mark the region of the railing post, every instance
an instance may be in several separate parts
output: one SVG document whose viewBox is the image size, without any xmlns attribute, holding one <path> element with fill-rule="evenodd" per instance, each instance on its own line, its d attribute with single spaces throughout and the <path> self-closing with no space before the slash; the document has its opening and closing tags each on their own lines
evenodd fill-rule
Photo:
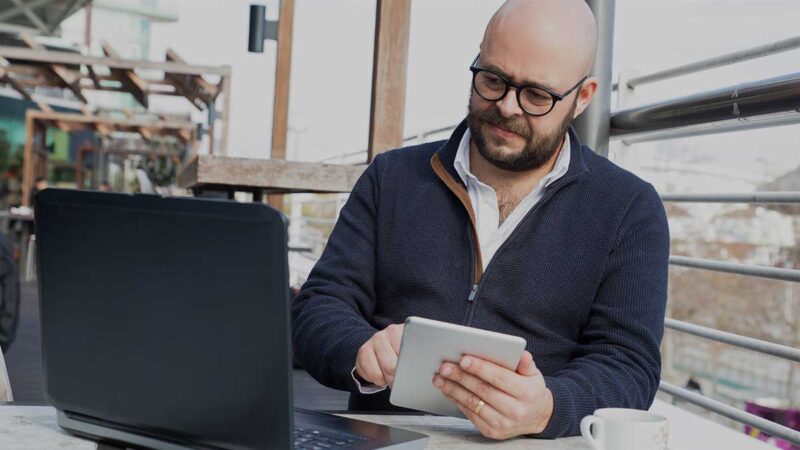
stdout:
<svg viewBox="0 0 800 450">
<path fill-rule="evenodd" d="M 594 68 L 592 73 L 598 80 L 598 89 L 591 104 L 575 122 L 575 128 L 582 142 L 590 147 L 597 153 L 603 156 L 608 156 L 608 148 L 610 124 L 610 106 L 612 87 L 612 68 L 615 4 L 615 0 L 587 0 L 588 4 L 594 13 L 598 27 L 598 45 Z"/>
</svg>

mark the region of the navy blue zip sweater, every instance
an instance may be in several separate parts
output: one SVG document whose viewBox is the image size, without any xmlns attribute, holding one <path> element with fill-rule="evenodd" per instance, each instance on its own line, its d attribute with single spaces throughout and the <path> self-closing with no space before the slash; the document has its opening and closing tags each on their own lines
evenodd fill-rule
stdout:
<svg viewBox="0 0 800 450">
<path fill-rule="evenodd" d="M 662 202 L 652 186 L 581 145 L 571 129 L 571 160 L 567 173 L 551 185 L 494 256 L 483 274 L 470 199 L 453 165 L 459 142 L 467 126 L 463 122 L 447 141 L 402 148 L 379 155 L 356 183 L 321 257 L 292 305 L 293 344 L 296 357 L 314 378 L 327 386 L 351 392 L 351 410 L 397 410 L 388 402 L 389 392 L 361 395 L 351 377 L 358 349 L 377 331 L 413 315 L 486 329 L 523 337 L 554 398 L 554 410 L 547 428 L 535 437 L 550 438 L 579 434 L 579 421 L 600 407 L 650 408 L 660 380 L 660 350 L 667 293 L 669 233 Z"/>
</svg>

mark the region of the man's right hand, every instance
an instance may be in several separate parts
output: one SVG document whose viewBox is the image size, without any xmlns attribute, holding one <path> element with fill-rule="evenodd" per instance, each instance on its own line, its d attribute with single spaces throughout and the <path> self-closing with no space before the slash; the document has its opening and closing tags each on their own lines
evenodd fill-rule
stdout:
<svg viewBox="0 0 800 450">
<path fill-rule="evenodd" d="M 393 384 L 404 326 L 403 324 L 393 324 L 376 333 L 365 343 L 359 349 L 356 362 L 356 372 L 363 380 L 378 386 L 389 386 Z"/>
</svg>

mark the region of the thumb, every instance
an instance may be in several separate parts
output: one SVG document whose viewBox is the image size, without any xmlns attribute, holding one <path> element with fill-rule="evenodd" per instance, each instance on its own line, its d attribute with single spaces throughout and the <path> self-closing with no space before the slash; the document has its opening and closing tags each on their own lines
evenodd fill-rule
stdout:
<svg viewBox="0 0 800 450">
<path fill-rule="evenodd" d="M 539 374 L 539 371 L 534 362 L 531 353 L 525 350 L 517 368 L 517 373 L 524 376 L 533 376 Z"/>
</svg>

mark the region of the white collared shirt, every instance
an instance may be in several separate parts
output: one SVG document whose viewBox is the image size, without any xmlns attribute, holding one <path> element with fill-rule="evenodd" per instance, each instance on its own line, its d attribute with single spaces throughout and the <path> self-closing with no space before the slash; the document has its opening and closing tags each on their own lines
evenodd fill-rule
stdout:
<svg viewBox="0 0 800 450">
<path fill-rule="evenodd" d="M 539 184 L 524 198 L 520 202 L 502 224 L 500 224 L 500 212 L 495 190 L 490 186 L 480 181 L 470 170 L 470 152 L 471 132 L 467 128 L 460 142 L 454 163 L 455 168 L 466 187 L 476 216 L 477 233 L 481 251 L 483 266 L 484 271 L 496 252 L 531 209 L 535 206 L 542 197 L 545 188 L 565 174 L 569 166 L 571 145 L 569 135 L 566 135 L 563 146 L 552 170 L 540 180 Z"/>
</svg>

